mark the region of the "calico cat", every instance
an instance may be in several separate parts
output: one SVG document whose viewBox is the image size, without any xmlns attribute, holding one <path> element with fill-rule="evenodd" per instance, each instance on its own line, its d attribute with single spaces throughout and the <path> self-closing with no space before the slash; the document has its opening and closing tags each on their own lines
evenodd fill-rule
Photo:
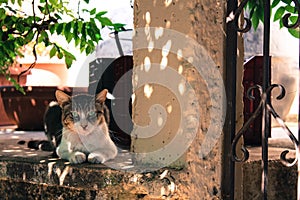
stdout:
<svg viewBox="0 0 300 200">
<path fill-rule="evenodd" d="M 51 102 L 46 110 L 44 118 L 45 132 L 48 138 L 48 141 L 32 141 L 28 143 L 29 148 L 41 149 L 47 151 L 53 151 L 54 156 L 70 161 L 70 163 L 81 163 L 87 161 L 93 163 L 101 163 L 114 158 L 117 154 L 117 148 L 110 137 L 108 128 L 109 118 L 109 111 L 104 102 L 107 95 L 107 90 L 105 89 L 95 96 L 85 94 L 81 94 L 70 96 L 59 90 L 56 91 L 56 96 L 57 102 Z"/>
<path fill-rule="evenodd" d="M 73 96 L 72 97 L 59 90 L 56 91 L 56 98 L 62 110 L 62 125 L 63 125 L 61 141 L 56 150 L 57 155 L 61 158 L 67 160 L 71 163 L 81 163 L 87 161 L 91 163 L 103 163 L 108 160 L 115 158 L 117 154 L 117 148 L 110 137 L 107 123 L 108 121 L 108 113 L 107 108 L 104 103 L 106 99 L 107 91 L 106 89 L 100 92 L 96 97 L 85 94 L 81 94 Z"/>
</svg>

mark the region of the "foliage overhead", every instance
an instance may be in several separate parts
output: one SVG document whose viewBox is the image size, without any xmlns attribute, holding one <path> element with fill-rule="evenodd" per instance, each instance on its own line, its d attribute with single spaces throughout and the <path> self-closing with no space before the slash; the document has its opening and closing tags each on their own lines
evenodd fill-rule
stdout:
<svg viewBox="0 0 300 200">
<path fill-rule="evenodd" d="M 295 25 L 299 23 L 299 12 L 298 14 L 299 9 L 295 3 L 295 2 L 300 0 L 272 0 L 271 3 L 271 10 L 274 14 L 273 22 L 279 21 L 280 28 L 284 28 L 284 20 L 286 19 L 288 24 L 291 25 L 289 24 Z M 250 18 L 253 26 L 256 31 L 260 21 L 264 23 L 264 0 L 249 0 L 246 7 L 246 10 L 248 10 L 250 14 Z M 296 38 L 300 38 L 300 29 L 298 24 L 298 27 L 287 27 L 290 34 Z"/>
<path fill-rule="evenodd" d="M 21 8 L 26 2 L 22 0 L 0 0 L 0 74 L 4 75 L 9 80 L 20 90 L 23 90 L 17 83 L 17 81 L 11 78 L 9 69 L 15 62 L 17 57 L 23 57 L 22 46 L 33 43 L 33 53 L 35 60 L 30 67 L 34 67 L 37 57 L 36 46 L 41 43 L 46 47 L 50 47 L 50 58 L 56 56 L 61 59 L 64 58 L 67 67 L 69 68 L 76 59 L 74 55 L 51 39 L 53 35 L 60 35 L 64 37 L 68 43 L 74 43 L 77 48 L 82 52 L 89 54 L 94 51 L 96 45 L 102 39 L 100 29 L 107 27 L 115 31 L 119 31 L 123 29 L 124 24 L 117 23 L 113 23 L 109 18 L 105 17 L 106 11 L 98 11 L 94 8 L 90 10 L 85 9 L 90 0 L 78 1 L 77 10 L 72 10 L 68 8 L 68 4 L 72 1 L 56 0 L 29 0 L 31 5 L 28 11 Z"/>
</svg>

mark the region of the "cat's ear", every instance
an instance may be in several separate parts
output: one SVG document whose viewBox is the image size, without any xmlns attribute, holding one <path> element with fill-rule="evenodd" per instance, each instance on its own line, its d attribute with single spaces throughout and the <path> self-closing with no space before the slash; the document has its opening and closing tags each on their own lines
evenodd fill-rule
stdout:
<svg viewBox="0 0 300 200">
<path fill-rule="evenodd" d="M 70 102 L 71 98 L 70 96 L 63 92 L 59 90 L 56 90 L 55 95 L 59 105 L 62 106 L 67 103 Z"/>
<path fill-rule="evenodd" d="M 96 95 L 96 102 L 103 103 L 106 99 L 106 98 L 108 91 L 107 89 L 103 89 L 101 92 Z"/>
</svg>

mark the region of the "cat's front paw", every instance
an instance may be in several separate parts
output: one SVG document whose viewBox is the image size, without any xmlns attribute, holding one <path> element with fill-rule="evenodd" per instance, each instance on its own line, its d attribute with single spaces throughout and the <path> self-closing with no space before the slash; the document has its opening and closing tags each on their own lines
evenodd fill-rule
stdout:
<svg viewBox="0 0 300 200">
<path fill-rule="evenodd" d="M 82 163 L 86 161 L 86 155 L 84 153 L 80 152 L 76 152 L 74 153 L 70 156 L 70 160 L 69 158 L 70 163 L 74 164 L 78 164 Z"/>
<path fill-rule="evenodd" d="M 88 162 L 93 163 L 99 164 L 100 163 L 104 163 L 106 161 L 105 157 L 101 154 L 97 153 L 92 153 L 88 155 Z"/>
</svg>

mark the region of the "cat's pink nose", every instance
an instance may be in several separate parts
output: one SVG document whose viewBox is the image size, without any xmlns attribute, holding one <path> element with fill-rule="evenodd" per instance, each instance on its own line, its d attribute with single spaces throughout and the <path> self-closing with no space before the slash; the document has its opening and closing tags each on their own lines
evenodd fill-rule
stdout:
<svg viewBox="0 0 300 200">
<path fill-rule="evenodd" d="M 86 130 L 88 125 L 81 125 L 81 127 L 85 130 Z"/>
</svg>

